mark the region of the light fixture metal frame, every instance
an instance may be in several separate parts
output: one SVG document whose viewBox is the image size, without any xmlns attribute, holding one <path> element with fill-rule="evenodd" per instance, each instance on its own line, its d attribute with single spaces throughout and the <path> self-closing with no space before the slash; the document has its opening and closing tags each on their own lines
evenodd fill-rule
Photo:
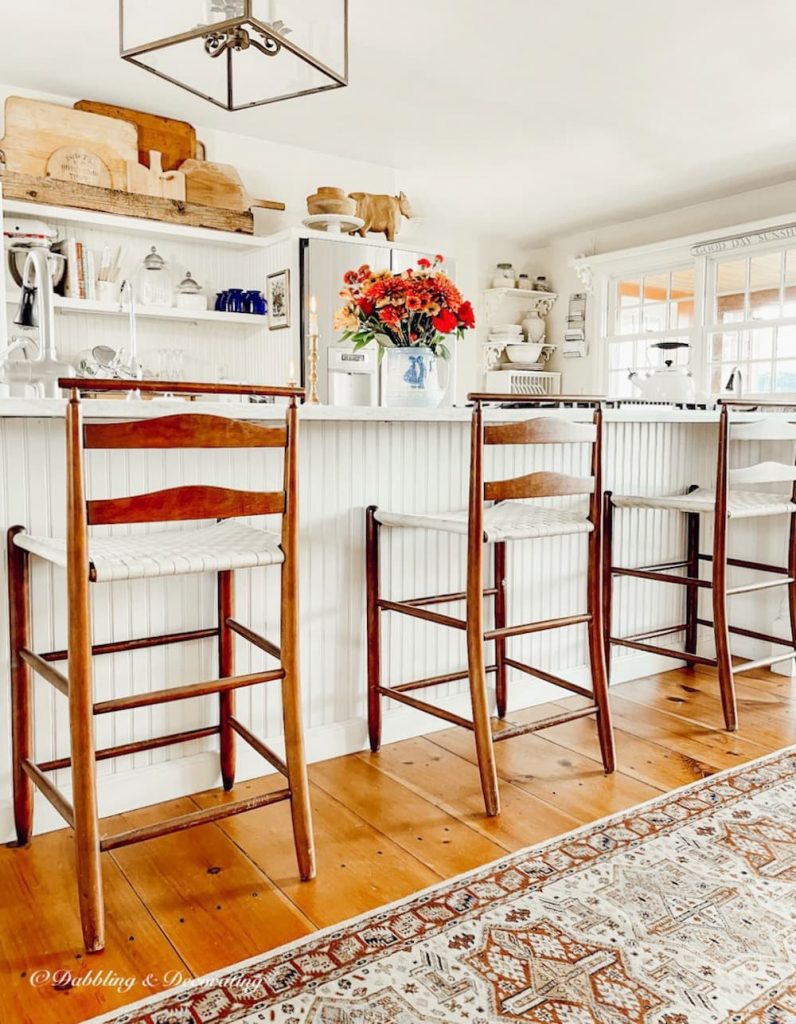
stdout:
<svg viewBox="0 0 796 1024">
<path fill-rule="evenodd" d="M 243 0 L 243 12 L 240 16 L 197 28 L 126 49 L 124 45 L 124 14 L 125 0 L 119 0 L 119 46 L 121 58 L 205 100 L 222 109 L 232 112 L 341 88 L 348 86 L 349 56 L 348 37 L 349 33 L 348 0 L 343 0 L 343 47 L 344 69 L 342 74 L 334 70 L 264 22 L 252 15 L 252 0 Z M 257 101 L 236 105 L 234 101 L 232 50 L 228 49 L 225 57 L 227 64 L 227 99 L 225 103 L 165 73 L 149 66 L 136 58 L 193 39 L 204 39 L 208 34 L 232 32 L 247 25 L 276 42 L 280 48 L 285 48 L 301 60 L 331 79 L 329 84 Z M 278 57 L 278 52 L 271 56 Z"/>
</svg>

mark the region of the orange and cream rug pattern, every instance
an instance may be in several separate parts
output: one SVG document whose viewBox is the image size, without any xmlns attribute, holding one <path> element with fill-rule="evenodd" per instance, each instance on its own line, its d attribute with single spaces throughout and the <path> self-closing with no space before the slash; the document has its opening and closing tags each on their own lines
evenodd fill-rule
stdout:
<svg viewBox="0 0 796 1024">
<path fill-rule="evenodd" d="M 796 1024 L 796 747 L 706 780 L 547 843 L 510 856 L 403 901 L 232 968 L 207 986 L 194 985 L 100 1019 L 118 1024 L 490 1024 L 495 1021 L 558 1024 Z"/>
</svg>

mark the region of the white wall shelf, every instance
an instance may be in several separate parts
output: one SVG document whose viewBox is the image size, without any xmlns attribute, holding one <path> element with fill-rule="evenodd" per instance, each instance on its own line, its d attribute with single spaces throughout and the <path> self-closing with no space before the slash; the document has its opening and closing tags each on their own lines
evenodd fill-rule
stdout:
<svg viewBox="0 0 796 1024">
<path fill-rule="evenodd" d="M 136 304 L 136 318 L 147 318 L 161 320 L 178 320 L 197 323 L 206 322 L 235 326 L 241 326 L 260 329 L 266 325 L 267 317 L 259 315 L 209 310 L 194 310 L 172 307 L 149 307 Z M 55 296 L 54 301 L 56 313 L 86 315 L 115 316 L 128 317 L 127 309 L 121 310 L 118 304 L 107 304 L 96 301 Z M 19 300 L 18 296 L 9 295 L 6 299 L 7 305 L 16 305 Z"/>
<path fill-rule="evenodd" d="M 538 311 L 542 317 L 549 315 L 558 297 L 557 293 L 541 291 L 506 287 L 485 289 L 484 296 L 489 320 L 491 321 L 506 299 L 512 299 L 517 300 L 527 308 Z"/>
</svg>

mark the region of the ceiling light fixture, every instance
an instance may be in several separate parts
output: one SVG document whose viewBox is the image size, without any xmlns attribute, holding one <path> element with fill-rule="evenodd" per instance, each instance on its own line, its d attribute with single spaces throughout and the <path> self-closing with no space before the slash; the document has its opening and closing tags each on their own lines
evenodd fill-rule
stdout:
<svg viewBox="0 0 796 1024">
<path fill-rule="evenodd" d="M 120 57 L 226 110 L 239 110 L 346 86 L 348 82 L 348 0 L 159 0 L 119 0 Z"/>
</svg>

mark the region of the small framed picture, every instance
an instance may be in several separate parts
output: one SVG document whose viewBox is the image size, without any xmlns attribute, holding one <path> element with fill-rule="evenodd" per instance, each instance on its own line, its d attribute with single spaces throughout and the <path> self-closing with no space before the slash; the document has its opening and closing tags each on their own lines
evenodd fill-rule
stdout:
<svg viewBox="0 0 796 1024">
<path fill-rule="evenodd" d="M 267 276 L 268 327 L 270 331 L 290 327 L 290 269 L 286 269 Z"/>
</svg>

